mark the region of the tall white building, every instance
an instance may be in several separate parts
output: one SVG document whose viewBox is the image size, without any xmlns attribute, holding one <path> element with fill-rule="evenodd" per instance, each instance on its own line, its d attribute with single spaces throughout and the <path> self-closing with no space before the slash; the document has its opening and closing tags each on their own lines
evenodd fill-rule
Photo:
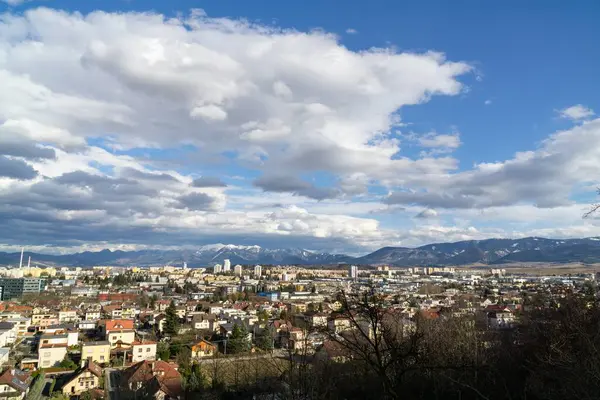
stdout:
<svg viewBox="0 0 600 400">
<path fill-rule="evenodd" d="M 225 259 L 224 261 L 223 268 L 223 272 L 229 272 L 231 269 L 231 263 L 229 259 Z"/>
<path fill-rule="evenodd" d="M 349 275 L 351 279 L 356 279 L 358 276 L 358 267 L 354 265 L 351 265 L 349 268 Z"/>
<path fill-rule="evenodd" d="M 239 265 L 235 265 L 234 270 L 234 274 L 238 276 L 241 276 L 243 271 L 242 266 L 238 264 Z M 228 261 L 227 259 L 226 261 Z"/>
<path fill-rule="evenodd" d="M 255 265 L 254 269 L 254 273 L 255 277 L 261 277 L 262 273 L 262 266 L 260 265 Z"/>
<path fill-rule="evenodd" d="M 215 264 L 213 268 L 213 273 L 216 274 L 221 273 L 222 270 L 222 266 L 219 264 Z"/>
</svg>

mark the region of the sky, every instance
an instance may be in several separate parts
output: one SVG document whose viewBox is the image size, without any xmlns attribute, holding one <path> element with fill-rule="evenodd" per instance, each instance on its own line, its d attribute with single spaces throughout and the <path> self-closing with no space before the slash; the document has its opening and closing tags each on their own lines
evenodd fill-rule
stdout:
<svg viewBox="0 0 600 400">
<path fill-rule="evenodd" d="M 581 218 L 596 200 L 600 177 L 600 47 L 600 2 L 547 0 L 486 2 L 476 1 L 255 1 L 221 0 L 191 1 L 89 0 L 0 0 L 0 250 L 15 251 L 24 246 L 31 251 L 58 253 L 105 249 L 188 248 L 217 243 L 361 254 L 386 246 L 417 246 L 429 243 L 477 239 L 537 236 L 556 238 L 600 236 L 599 217 Z"/>
</svg>

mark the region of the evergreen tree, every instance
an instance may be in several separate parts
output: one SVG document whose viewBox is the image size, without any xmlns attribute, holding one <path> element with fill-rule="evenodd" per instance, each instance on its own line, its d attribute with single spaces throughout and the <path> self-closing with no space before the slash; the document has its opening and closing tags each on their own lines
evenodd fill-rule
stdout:
<svg viewBox="0 0 600 400">
<path fill-rule="evenodd" d="M 170 358 L 170 350 L 168 344 L 164 342 L 159 342 L 157 348 L 157 354 L 158 358 L 164 361 L 168 361 Z"/>
<path fill-rule="evenodd" d="M 245 352 L 249 350 L 250 346 L 248 339 L 248 333 L 247 329 L 243 324 L 241 325 L 235 324 L 230 338 L 227 344 L 227 351 L 233 354 Z"/>
<path fill-rule="evenodd" d="M 153 309 L 155 308 L 156 303 L 157 299 L 158 299 L 156 294 L 153 294 L 150 299 L 149 304 L 150 308 Z"/>
<path fill-rule="evenodd" d="M 257 339 L 257 346 L 262 349 L 268 351 L 273 349 L 274 339 L 274 331 L 273 327 L 269 325 L 265 328 L 261 334 Z"/>
<path fill-rule="evenodd" d="M 165 312 L 166 316 L 165 317 L 165 321 L 164 332 L 169 335 L 173 336 L 177 334 L 179 327 L 179 319 L 176 310 L 175 305 L 173 300 L 167 308 Z"/>
</svg>

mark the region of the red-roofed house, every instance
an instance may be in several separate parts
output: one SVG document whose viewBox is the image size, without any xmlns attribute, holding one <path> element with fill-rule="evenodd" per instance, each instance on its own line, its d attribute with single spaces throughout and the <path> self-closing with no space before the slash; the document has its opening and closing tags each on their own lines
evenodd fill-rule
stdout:
<svg viewBox="0 0 600 400">
<path fill-rule="evenodd" d="M 19 370 L 11 369 L 6 369 L 0 376 L 0 396 L 13 399 L 24 399 L 29 390 L 29 387 L 32 381 L 30 374 Z"/>
<path fill-rule="evenodd" d="M 143 361 L 133 365 L 122 372 L 121 387 L 121 392 L 130 393 L 132 397 L 143 398 L 153 397 L 158 400 L 179 399 L 183 398 L 182 380 L 181 376 L 174 366 L 164 361 Z"/>
<path fill-rule="evenodd" d="M 109 341 L 112 347 L 116 346 L 119 343 L 130 344 L 135 341 L 135 334 L 133 320 L 121 319 L 116 320 L 103 320 L 99 322 L 99 333 L 104 336 L 105 340 Z"/>
</svg>

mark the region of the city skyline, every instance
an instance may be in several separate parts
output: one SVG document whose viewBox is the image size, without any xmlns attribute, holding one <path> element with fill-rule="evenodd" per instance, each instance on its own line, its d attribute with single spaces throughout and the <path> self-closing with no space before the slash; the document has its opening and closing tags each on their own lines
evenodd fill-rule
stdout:
<svg viewBox="0 0 600 400">
<path fill-rule="evenodd" d="M 385 246 L 417 247 L 424 244 L 476 239 L 529 237 L 568 238 L 600 236 L 597 217 L 581 218 L 596 198 L 600 165 L 600 128 L 597 71 L 600 67 L 600 50 L 592 44 L 600 29 L 595 22 L 600 6 L 592 3 L 577 8 L 534 1 L 527 7 L 514 2 L 474 7 L 435 1 L 400 5 L 382 1 L 362 13 L 357 3 L 327 2 L 239 4 L 233 1 L 207 2 L 176 1 L 172 3 L 108 1 L 100 5 L 69 1 L 3 1 L 0 9 L 0 251 L 19 251 L 23 245 L 35 252 L 191 247 L 217 243 L 261 246 L 267 248 L 303 248 L 333 253 L 364 254 Z"/>
</svg>

